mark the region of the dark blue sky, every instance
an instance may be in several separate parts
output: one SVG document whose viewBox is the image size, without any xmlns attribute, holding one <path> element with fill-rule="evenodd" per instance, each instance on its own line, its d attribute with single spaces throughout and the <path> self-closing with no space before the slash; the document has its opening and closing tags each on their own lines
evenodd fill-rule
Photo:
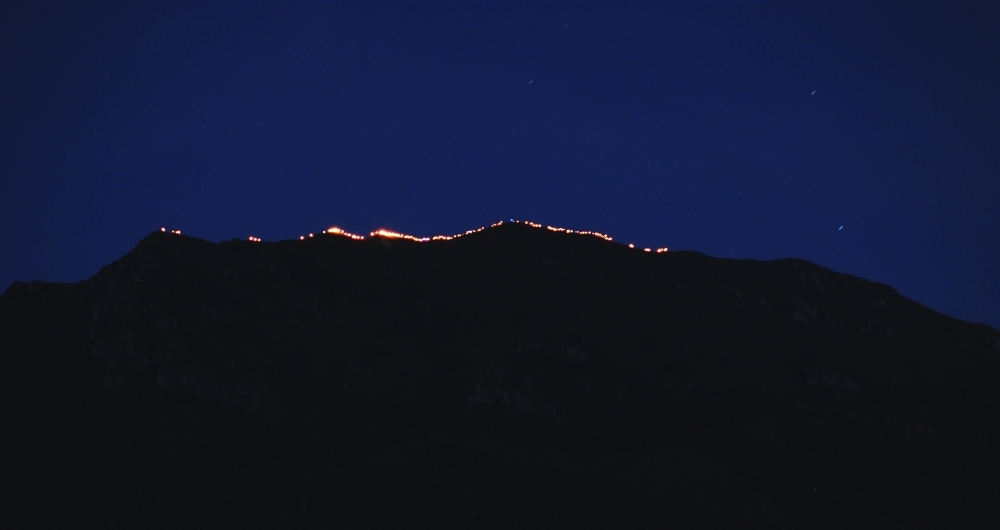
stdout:
<svg viewBox="0 0 1000 530">
<path fill-rule="evenodd" d="M 1000 327 L 1000 57 L 998 3 L 770 2 L 647 4 L 464 2 L 354 5 L 286 2 L 53 4 L 33 0 L 0 6 L 0 282 L 4 288 L 15 280 L 79 281 L 90 276 L 161 226 L 213 241 L 256 235 L 266 240 L 287 239 L 335 225 L 359 234 L 383 227 L 421 236 L 455 233 L 512 217 L 580 230 L 596 230 L 635 245 L 695 250 L 719 257 L 769 259 L 796 256 L 842 272 L 890 284 L 905 295 L 943 313 Z"/>
</svg>

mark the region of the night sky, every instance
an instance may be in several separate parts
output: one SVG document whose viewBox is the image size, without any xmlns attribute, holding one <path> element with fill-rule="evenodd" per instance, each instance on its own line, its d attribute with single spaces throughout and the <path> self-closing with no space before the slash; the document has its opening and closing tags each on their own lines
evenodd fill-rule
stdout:
<svg viewBox="0 0 1000 530">
<path fill-rule="evenodd" d="M 521 2 L 347 3 L 153 2 L 51 4 L 30 0 L 0 6 L 0 292 L 14 280 L 77 281 L 88 278 L 161 226 L 212 241 L 254 236 L 269 240 L 293 239 L 334 225 L 362 235 L 382 227 L 419 236 L 450 235 L 512 217 L 578 230 L 595 230 L 635 245 L 693 250 L 724 258 L 773 259 L 792 256 L 892 286 L 906 296 L 953 317 L 1000 325 L 1000 3 L 684 2 L 678 5 Z"/>
</svg>

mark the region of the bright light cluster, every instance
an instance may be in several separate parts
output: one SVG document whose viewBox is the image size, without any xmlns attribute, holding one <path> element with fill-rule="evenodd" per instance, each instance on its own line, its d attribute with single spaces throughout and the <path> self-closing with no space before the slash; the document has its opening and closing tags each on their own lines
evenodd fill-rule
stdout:
<svg viewBox="0 0 1000 530">
<path fill-rule="evenodd" d="M 253 236 L 249 236 L 249 241 L 254 242 L 261 242 L 261 239 L 257 237 Z"/>
<path fill-rule="evenodd" d="M 378 236 L 397 239 L 406 239 L 418 242 L 423 242 L 430 241 L 432 238 L 421 238 L 392 231 L 385 229 L 379 229 L 370 233 L 370 237 Z"/>
<path fill-rule="evenodd" d="M 338 227 L 331 227 L 325 231 L 326 233 L 343 236 L 358 240 L 364 239 L 364 236 L 352 234 L 343 230 Z M 309 237 L 313 237 L 313 234 L 309 234 Z"/>
<path fill-rule="evenodd" d="M 170 233 L 178 235 L 181 235 L 181 231 L 179 230 L 170 230 Z M 161 227 L 161 232 L 167 232 L 166 228 L 165 227 Z"/>
</svg>

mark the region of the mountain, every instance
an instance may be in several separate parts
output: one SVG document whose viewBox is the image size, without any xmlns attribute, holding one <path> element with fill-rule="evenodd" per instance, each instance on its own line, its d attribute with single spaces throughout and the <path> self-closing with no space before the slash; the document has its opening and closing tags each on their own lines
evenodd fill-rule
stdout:
<svg viewBox="0 0 1000 530">
<path fill-rule="evenodd" d="M 126 255 L 79 284 L 14 283 L 0 299 L 0 364 L 5 432 L 2 477 L 5 518 L 20 527 L 137 528 L 538 527 L 899 527 L 987 528 L 1000 519 L 1000 331 L 946 317 L 901 296 L 891 288 L 795 259 L 768 261 L 715 259 L 695 252 L 646 252 L 596 236 L 504 222 L 448 240 L 417 242 L 388 232 L 357 240 L 340 231 L 276 243 L 236 240 L 216 244 L 173 232 L 153 232 Z"/>
</svg>

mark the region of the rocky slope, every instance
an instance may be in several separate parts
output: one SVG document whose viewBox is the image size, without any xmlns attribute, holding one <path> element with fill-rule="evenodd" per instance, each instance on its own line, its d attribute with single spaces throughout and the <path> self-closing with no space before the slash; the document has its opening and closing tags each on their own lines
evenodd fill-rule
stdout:
<svg viewBox="0 0 1000 530">
<path fill-rule="evenodd" d="M 0 348 L 6 449 L 2 472 L 10 518 L 36 527 L 358 527 L 429 523 L 440 526 L 507 528 L 541 525 L 695 527 L 845 527 L 849 525 L 989 527 L 999 519 L 1000 332 L 940 315 L 899 295 L 893 289 L 792 258 L 768 262 L 714 259 L 694 252 L 649 253 L 591 236 L 507 223 L 459 238 L 425 243 L 379 236 L 358 240 L 328 233 L 300 241 L 211 243 L 179 234 L 155 232 L 91 279 L 75 284 L 14 283 L 0 299 Z"/>
</svg>

